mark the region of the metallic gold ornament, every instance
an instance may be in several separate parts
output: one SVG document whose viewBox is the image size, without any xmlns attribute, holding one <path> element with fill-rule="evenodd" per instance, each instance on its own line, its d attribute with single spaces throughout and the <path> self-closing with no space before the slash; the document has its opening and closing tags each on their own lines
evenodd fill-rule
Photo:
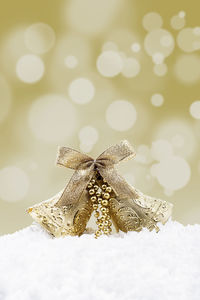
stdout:
<svg viewBox="0 0 200 300">
<path fill-rule="evenodd" d="M 100 197 L 102 193 L 100 192 L 102 191 L 97 191 L 96 194 L 97 197 Z"/>
<path fill-rule="evenodd" d="M 107 192 L 103 194 L 103 198 L 105 199 L 109 199 L 110 198 L 110 194 Z"/>
<path fill-rule="evenodd" d="M 102 213 L 106 213 L 107 211 L 105 207 L 101 207 L 100 209 Z"/>
<path fill-rule="evenodd" d="M 99 188 L 99 186 L 98 185 L 94 185 L 93 187 L 96 192 Z"/>
<path fill-rule="evenodd" d="M 102 198 L 98 198 L 97 200 L 100 205 L 103 199 Z"/>
<path fill-rule="evenodd" d="M 93 209 L 96 210 L 98 209 L 98 204 L 93 204 Z"/>
<path fill-rule="evenodd" d="M 89 189 L 93 187 L 93 184 L 90 182 L 87 186 Z"/>
<path fill-rule="evenodd" d="M 95 196 L 93 196 L 90 198 L 93 203 L 95 203 L 97 201 L 97 197 Z"/>
<path fill-rule="evenodd" d="M 101 201 L 101 204 L 104 206 L 108 206 L 108 202 L 109 204 L 108 200 L 105 200 L 105 199 Z"/>
<path fill-rule="evenodd" d="M 135 152 L 127 141 L 122 141 L 121 143 L 110 147 L 95 159 L 70 148 L 60 147 L 57 160 L 58 165 L 64 166 L 76 170 L 63 192 L 51 199 L 28 209 L 31 216 L 52 234 L 57 237 L 67 235 L 80 235 L 85 231 L 87 223 L 94 209 L 95 215 L 99 220 L 99 224 L 103 224 L 103 228 L 97 230 L 95 237 L 97 237 L 103 232 L 107 234 L 112 231 L 111 225 L 113 224 L 117 230 L 128 231 L 139 231 L 144 227 L 148 228 L 151 232 L 154 228 L 157 232 L 159 229 L 157 225 L 158 222 L 166 223 L 172 212 L 172 205 L 168 202 L 145 195 L 128 184 L 116 171 L 114 166 L 124 160 L 132 159 L 135 155 Z M 100 205 L 101 216 L 96 212 Z M 108 206 L 103 205 L 104 200 L 108 201 Z M 94 197 L 98 198 L 94 202 Z M 110 219 L 110 223 L 106 222 Z"/>
<path fill-rule="evenodd" d="M 112 192 L 112 188 L 109 186 L 107 187 L 106 188 L 106 192 L 111 193 Z"/>
<path fill-rule="evenodd" d="M 95 190 L 94 189 L 90 189 L 89 191 L 89 195 L 94 195 L 95 194 Z"/>
</svg>

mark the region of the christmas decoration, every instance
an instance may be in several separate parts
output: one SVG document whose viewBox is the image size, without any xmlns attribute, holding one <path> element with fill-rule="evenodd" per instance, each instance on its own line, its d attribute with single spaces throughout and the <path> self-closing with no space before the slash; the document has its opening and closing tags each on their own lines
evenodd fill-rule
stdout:
<svg viewBox="0 0 200 300">
<path fill-rule="evenodd" d="M 34 206 L 28 209 L 29 214 L 50 233 L 56 237 L 68 235 L 82 235 L 86 229 L 87 224 L 93 212 L 96 218 L 96 222 L 98 226 L 95 236 L 97 238 L 103 233 L 107 235 L 111 234 L 113 226 L 118 231 L 120 230 L 124 232 L 133 231 L 140 231 L 145 227 L 151 230 L 159 231 L 158 222 L 165 224 L 171 214 L 172 208 L 172 204 L 162 200 L 147 196 L 128 184 L 116 171 L 114 167 L 119 162 L 131 159 L 136 155 L 131 145 L 126 141 L 122 141 L 118 144 L 110 147 L 95 159 L 70 148 L 62 147 L 59 150 L 57 160 L 58 165 L 64 166 L 76 170 L 62 193 L 62 194 Z"/>
</svg>

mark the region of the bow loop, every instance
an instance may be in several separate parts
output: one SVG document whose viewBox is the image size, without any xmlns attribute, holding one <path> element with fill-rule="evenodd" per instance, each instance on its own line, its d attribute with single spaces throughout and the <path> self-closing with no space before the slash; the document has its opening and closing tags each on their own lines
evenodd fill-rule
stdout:
<svg viewBox="0 0 200 300">
<path fill-rule="evenodd" d="M 65 147 L 59 147 L 58 152 L 56 163 L 56 164 L 64 166 L 75 170 L 79 169 L 83 169 L 87 168 L 93 163 L 93 159 L 85 154 L 83 154 L 80 152 L 71 148 Z"/>
<path fill-rule="evenodd" d="M 127 195 L 131 196 L 135 195 L 134 191 L 121 176 L 118 175 L 113 166 L 119 162 L 131 159 L 136 155 L 134 151 L 130 144 L 126 141 L 123 141 L 118 144 L 110 147 L 97 157 L 97 159 L 94 159 L 87 155 L 75 150 L 70 148 L 64 147 L 59 148 L 57 160 L 57 164 L 76 170 L 73 175 L 56 205 L 60 206 L 69 204 L 73 204 L 79 201 L 80 198 L 88 183 L 94 175 L 96 169 L 98 170 L 102 177 L 110 184 L 117 195 Z"/>
<path fill-rule="evenodd" d="M 103 161 L 103 160 L 108 162 L 109 166 L 111 164 L 113 164 L 113 165 L 118 163 L 121 161 L 129 160 L 133 158 L 135 155 L 136 154 L 134 150 L 128 141 L 124 140 L 120 142 L 120 143 L 110 147 L 107 149 L 101 154 L 99 156 L 97 159 Z"/>
</svg>

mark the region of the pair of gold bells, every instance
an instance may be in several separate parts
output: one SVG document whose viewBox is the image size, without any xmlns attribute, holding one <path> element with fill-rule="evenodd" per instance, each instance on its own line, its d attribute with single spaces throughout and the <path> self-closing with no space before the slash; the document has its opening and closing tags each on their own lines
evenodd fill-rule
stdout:
<svg viewBox="0 0 200 300">
<path fill-rule="evenodd" d="M 96 160 L 71 148 L 63 147 L 59 149 L 57 160 L 58 165 L 67 167 L 76 170 L 64 190 L 50 199 L 35 205 L 28 209 L 28 213 L 51 234 L 55 237 L 59 237 L 68 235 L 79 236 L 87 231 L 87 224 L 93 212 L 95 217 L 98 228 L 95 233 L 96 238 L 103 234 L 110 235 L 114 227 L 117 232 L 120 230 L 124 232 L 133 231 L 140 231 L 144 228 L 159 231 L 158 222 L 165 224 L 171 215 L 173 205 L 166 201 L 145 195 L 141 192 L 128 184 L 123 177 L 118 174 L 114 167 L 114 165 L 124 160 L 132 159 L 136 154 L 130 144 L 126 141 L 122 141 L 118 144 L 107 148 Z"/>
</svg>

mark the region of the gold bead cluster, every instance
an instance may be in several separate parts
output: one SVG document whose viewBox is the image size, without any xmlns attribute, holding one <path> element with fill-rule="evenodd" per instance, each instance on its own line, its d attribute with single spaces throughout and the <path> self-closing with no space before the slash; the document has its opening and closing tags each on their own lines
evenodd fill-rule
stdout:
<svg viewBox="0 0 200 300">
<path fill-rule="evenodd" d="M 93 205 L 93 208 L 95 212 L 94 215 L 96 219 L 96 223 L 98 227 L 98 229 L 95 233 L 95 238 L 97 238 L 103 233 L 107 235 L 109 235 L 110 234 L 112 230 L 111 226 L 112 226 L 111 218 L 109 212 L 109 205 L 110 193 L 112 192 L 112 188 L 104 181 L 102 185 L 100 187 L 97 183 L 95 179 L 93 179 L 89 182 L 88 187 L 88 192 L 90 196 L 90 199 Z"/>
</svg>

